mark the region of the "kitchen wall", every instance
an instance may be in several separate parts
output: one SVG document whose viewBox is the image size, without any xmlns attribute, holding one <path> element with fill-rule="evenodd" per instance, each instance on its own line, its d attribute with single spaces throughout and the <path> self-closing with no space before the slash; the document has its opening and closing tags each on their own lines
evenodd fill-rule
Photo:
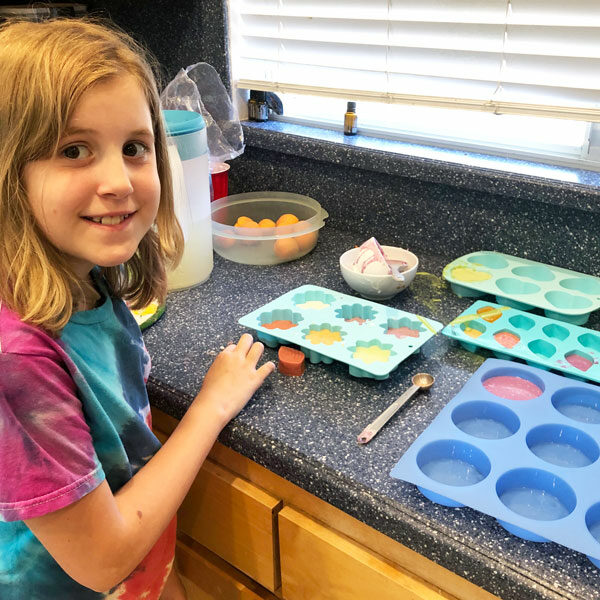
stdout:
<svg viewBox="0 0 600 600">
<path fill-rule="evenodd" d="M 164 83 L 168 83 L 180 69 L 201 61 L 210 63 L 217 70 L 227 87 L 229 82 L 229 75 L 225 50 L 225 33 L 224 4 L 223 0 L 187 0 L 176 2 L 165 0 L 154 0 L 150 2 L 143 0 L 126 1 L 122 0 L 100 0 L 87 3 L 89 13 L 111 18 L 114 22 L 150 49 L 161 65 Z"/>
</svg>

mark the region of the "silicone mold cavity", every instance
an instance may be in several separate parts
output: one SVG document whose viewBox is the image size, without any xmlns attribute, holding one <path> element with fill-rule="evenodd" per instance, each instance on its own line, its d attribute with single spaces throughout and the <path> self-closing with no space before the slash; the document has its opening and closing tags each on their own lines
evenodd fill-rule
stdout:
<svg viewBox="0 0 600 600">
<path fill-rule="evenodd" d="M 517 329 L 521 329 L 525 331 L 528 331 L 535 326 L 535 321 L 531 318 L 527 316 L 520 314 L 512 316 L 508 319 L 510 324 Z"/>
<path fill-rule="evenodd" d="M 509 263 L 504 257 L 498 254 L 489 253 L 487 254 L 479 254 L 471 256 L 466 260 L 474 265 L 481 265 L 489 268 L 496 269 L 502 269 L 507 267 Z"/>
<path fill-rule="evenodd" d="M 394 336 L 399 339 L 406 338 L 418 338 L 425 329 L 421 323 L 417 320 L 414 320 L 407 317 L 403 317 L 401 318 L 388 318 L 386 323 L 382 324 L 381 327 L 386 336 Z"/>
<path fill-rule="evenodd" d="M 545 359 L 550 359 L 556 352 L 556 347 L 552 344 L 542 339 L 537 339 L 529 342 L 527 346 L 532 353 L 541 357 Z"/>
<path fill-rule="evenodd" d="M 552 404 L 557 411 L 570 419 L 584 423 L 600 424 L 600 392 L 588 388 L 576 387 L 567 387 L 558 391 L 553 395 L 551 400 Z"/>
<path fill-rule="evenodd" d="M 531 519 L 543 521 L 552 521 L 566 517 L 574 510 L 576 503 L 575 492 L 564 480 L 550 472 L 540 469 L 522 468 L 509 471 L 500 477 L 496 485 L 496 492 L 501 502 L 510 510 L 521 516 Z"/>
<path fill-rule="evenodd" d="M 569 335 L 569 330 L 557 324 L 552 323 L 542 327 L 542 331 L 547 338 L 553 338 L 559 341 L 565 341 Z"/>
<path fill-rule="evenodd" d="M 598 460 L 599 452 L 598 444 L 591 437 L 581 430 L 566 425 L 548 424 L 536 427 L 527 434 L 526 441 L 528 447 L 534 454 L 546 462 L 563 467 L 574 468 L 586 467 Z"/>
<path fill-rule="evenodd" d="M 486 455 L 478 448 L 465 442 L 456 440 L 441 440 L 430 444 L 424 447 L 417 456 L 417 465 L 426 476 L 433 480 L 448 486 L 471 486 L 477 484 L 488 476 L 491 468 L 490 462 Z"/>
<path fill-rule="evenodd" d="M 452 412 L 451 417 L 457 428 L 471 436 L 484 439 L 503 439 L 516 433 L 520 426 L 520 421 L 517 415 L 512 410 L 498 403 L 483 401 L 472 401 L 460 405 Z"/>
<path fill-rule="evenodd" d="M 372 306 L 368 306 L 363 304 L 355 303 L 351 305 L 343 305 L 341 308 L 334 310 L 337 317 L 346 321 L 352 321 L 360 323 L 374 319 L 377 313 Z"/>
<path fill-rule="evenodd" d="M 594 334 L 586 333 L 578 336 L 578 342 L 584 347 L 596 352 L 600 354 L 600 336 Z"/>
<path fill-rule="evenodd" d="M 335 297 L 323 289 L 313 289 L 293 295 L 292 302 L 296 305 L 302 305 L 308 303 L 315 303 L 315 306 L 306 307 L 319 310 L 320 308 L 326 308 L 335 301 Z M 326 306 L 320 306 L 319 303 Z"/>
<path fill-rule="evenodd" d="M 264 312 L 259 315 L 258 321 L 261 326 L 276 324 L 276 326 L 272 329 L 281 329 L 288 328 L 279 323 L 289 322 L 293 325 L 300 323 L 303 319 L 302 315 L 289 309 L 276 309 L 276 310 Z"/>
<path fill-rule="evenodd" d="M 481 379 L 481 385 L 487 392 L 486 384 L 489 384 L 491 380 L 495 380 L 501 378 L 513 378 L 526 381 L 540 390 L 534 392 L 540 396 L 544 391 L 545 387 L 543 380 L 532 370 L 513 366 L 509 361 L 504 364 L 506 365 L 499 368 L 488 371 Z M 511 397 L 498 396 L 510 401 Z M 495 392 L 494 395 L 499 396 Z"/>
<path fill-rule="evenodd" d="M 519 277 L 527 278 L 542 282 L 546 282 L 554 280 L 555 276 L 550 269 L 544 266 L 523 266 L 519 267 L 516 267 L 511 270 L 513 274 Z"/>
<path fill-rule="evenodd" d="M 592 307 L 592 302 L 587 298 L 560 291 L 552 291 L 546 293 L 545 296 L 549 303 L 555 307 L 561 309 L 582 309 Z"/>
<path fill-rule="evenodd" d="M 589 295 L 600 295 L 600 283 L 597 279 L 587 278 L 574 278 L 572 279 L 565 279 L 560 282 L 560 286 L 569 290 L 580 292 Z"/>
<path fill-rule="evenodd" d="M 536 284 L 524 281 L 514 278 L 504 278 L 497 280 L 496 284 L 499 289 L 506 294 L 515 295 L 526 295 L 533 294 L 539 291 L 540 287 Z"/>
</svg>

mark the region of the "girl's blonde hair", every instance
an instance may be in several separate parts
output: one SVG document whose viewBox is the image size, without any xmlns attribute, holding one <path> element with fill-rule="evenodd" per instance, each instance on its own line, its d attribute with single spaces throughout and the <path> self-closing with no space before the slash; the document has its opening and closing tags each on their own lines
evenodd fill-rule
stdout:
<svg viewBox="0 0 600 600">
<path fill-rule="evenodd" d="M 111 26 L 87 20 L 59 19 L 40 23 L 13 21 L 0 25 L 0 299 L 26 321 L 43 327 L 57 336 L 73 312 L 74 294 L 83 292 L 81 284 L 58 250 L 48 241 L 35 221 L 25 190 L 23 174 L 26 163 L 51 156 L 57 149 L 59 141 L 82 94 L 94 84 L 117 76 L 130 75 L 136 78 L 147 99 L 153 124 L 158 175 L 161 183 L 160 203 L 155 225 L 143 238 L 136 253 L 124 266 L 104 267 L 102 271 L 113 293 L 129 301 L 133 308 L 142 308 L 155 298 L 162 302 L 166 294 L 166 268 L 176 266 L 182 254 L 183 236 L 174 214 L 171 178 L 168 162 L 166 138 L 161 117 L 159 96 L 150 61 L 145 51 L 128 36 Z"/>
</svg>

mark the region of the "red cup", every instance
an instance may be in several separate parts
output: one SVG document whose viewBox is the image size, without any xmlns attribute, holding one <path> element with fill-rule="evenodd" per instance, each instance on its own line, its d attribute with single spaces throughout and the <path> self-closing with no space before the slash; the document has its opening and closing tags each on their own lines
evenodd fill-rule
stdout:
<svg viewBox="0 0 600 600">
<path fill-rule="evenodd" d="M 210 163 L 210 167 L 212 186 L 212 192 L 211 201 L 213 201 L 228 195 L 228 172 L 230 168 L 229 164 L 222 162 Z"/>
</svg>

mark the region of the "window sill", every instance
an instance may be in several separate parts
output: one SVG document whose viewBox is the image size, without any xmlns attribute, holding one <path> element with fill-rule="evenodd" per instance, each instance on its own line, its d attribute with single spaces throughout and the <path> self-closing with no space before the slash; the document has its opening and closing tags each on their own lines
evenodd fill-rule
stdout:
<svg viewBox="0 0 600 600">
<path fill-rule="evenodd" d="M 364 136 L 345 136 L 339 131 L 292 124 L 279 121 L 255 122 L 243 121 L 246 145 L 344 166 L 470 189 L 488 193 L 533 200 L 553 205 L 595 212 L 600 212 L 600 173 L 515 159 Z"/>
</svg>

